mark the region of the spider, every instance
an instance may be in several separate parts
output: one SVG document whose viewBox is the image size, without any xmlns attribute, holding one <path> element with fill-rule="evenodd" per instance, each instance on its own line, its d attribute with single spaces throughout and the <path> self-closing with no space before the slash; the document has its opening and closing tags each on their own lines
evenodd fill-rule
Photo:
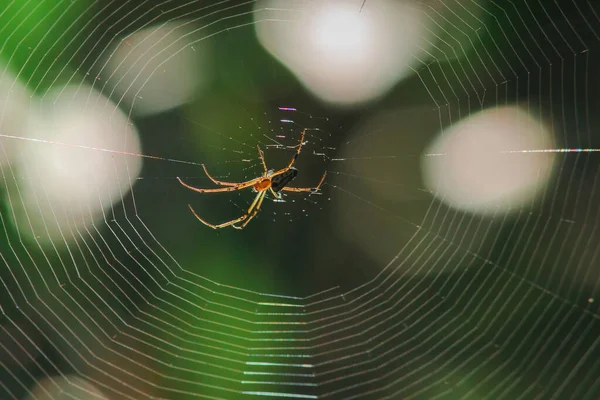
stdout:
<svg viewBox="0 0 600 400">
<path fill-rule="evenodd" d="M 309 192 L 314 193 L 318 191 L 325 180 L 326 172 L 323 175 L 318 185 L 313 188 L 304 188 L 286 187 L 298 175 L 298 170 L 293 166 L 301 151 L 305 136 L 305 132 L 303 130 L 297 152 L 295 153 L 287 167 L 276 171 L 267 169 L 263 151 L 257 146 L 258 151 L 264 170 L 264 175 L 242 183 L 236 183 L 220 181 L 213 178 L 209 173 L 203 164 L 204 171 L 210 180 L 216 184 L 225 187 L 212 189 L 203 189 L 194 187 L 187 184 L 177 177 L 178 181 L 185 187 L 196 192 L 203 193 L 229 192 L 252 188 L 257 194 L 254 200 L 244 215 L 236 219 L 216 225 L 209 223 L 201 218 L 194 210 L 191 205 L 187 205 L 196 218 L 204 224 L 214 229 L 219 229 L 231 226 L 236 229 L 244 229 L 248 224 L 257 214 L 268 191 L 272 193 L 276 199 L 281 200 L 281 191 L 296 192 Z M 235 225 L 240 222 L 244 222 L 241 226 Z"/>
</svg>

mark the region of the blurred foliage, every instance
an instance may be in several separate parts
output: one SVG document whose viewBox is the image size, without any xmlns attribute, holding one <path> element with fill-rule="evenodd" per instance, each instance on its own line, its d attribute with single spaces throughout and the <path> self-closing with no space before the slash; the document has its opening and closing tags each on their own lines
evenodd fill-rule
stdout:
<svg viewBox="0 0 600 400">
<path fill-rule="evenodd" d="M 20 0 L 16 1 L 0 0 L 0 36 L 4 38 L 0 55 L 18 75 L 21 81 L 25 83 L 36 92 L 43 92 L 56 83 L 71 78 L 73 72 L 67 69 L 69 62 L 76 50 L 86 38 L 83 28 L 90 23 L 91 17 L 96 11 L 94 6 L 96 2 L 85 0 L 70 1 L 46 0 L 32 1 Z"/>
</svg>

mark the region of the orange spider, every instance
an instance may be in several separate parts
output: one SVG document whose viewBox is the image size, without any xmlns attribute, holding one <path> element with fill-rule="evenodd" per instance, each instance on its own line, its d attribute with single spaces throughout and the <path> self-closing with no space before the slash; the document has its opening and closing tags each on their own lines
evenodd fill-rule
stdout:
<svg viewBox="0 0 600 400">
<path fill-rule="evenodd" d="M 202 189 L 191 186 L 187 184 L 177 177 L 178 181 L 185 187 L 194 191 L 201 193 L 205 193 L 228 192 L 251 188 L 258 193 L 248 210 L 246 214 L 239 218 L 217 225 L 210 224 L 198 216 L 190 204 L 188 206 L 197 219 L 206 225 L 214 229 L 218 229 L 230 226 L 236 229 L 243 229 L 257 214 L 268 191 L 269 191 L 278 199 L 282 199 L 280 191 L 297 192 L 317 192 L 325 180 L 326 172 L 323 175 L 318 185 L 314 188 L 295 188 L 286 186 L 298 175 L 298 170 L 292 167 L 301 151 L 305 136 L 305 131 L 303 131 L 298 149 L 288 166 L 277 171 L 269 170 L 267 168 L 263 153 L 259 146 L 257 147 L 264 169 L 264 175 L 242 183 L 237 183 L 218 181 L 211 176 L 203 164 L 203 167 L 206 174 L 215 184 L 226 187 L 213 189 Z M 245 220 L 241 226 L 234 225 Z"/>
</svg>

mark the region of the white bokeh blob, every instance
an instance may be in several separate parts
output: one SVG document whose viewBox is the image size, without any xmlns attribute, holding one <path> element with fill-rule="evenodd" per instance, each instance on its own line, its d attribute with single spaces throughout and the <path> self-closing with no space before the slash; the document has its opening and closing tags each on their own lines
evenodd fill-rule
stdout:
<svg viewBox="0 0 600 400">
<path fill-rule="evenodd" d="M 18 157 L 13 165 L 17 187 L 8 188 L 7 194 L 15 213 L 17 227 L 22 234 L 30 233 L 45 240 L 67 240 L 77 234 L 76 230 L 88 226 L 101 217 L 106 208 L 125 197 L 141 171 L 141 157 L 120 154 L 124 152 L 139 154 L 141 149 L 137 131 L 124 113 L 106 98 L 92 89 L 81 87 L 57 88 L 45 95 L 36 108 L 32 110 L 32 128 L 26 136 L 31 140 L 19 140 Z"/>
<path fill-rule="evenodd" d="M 112 98 L 119 103 L 123 100 L 129 106 L 133 106 L 133 112 L 138 115 L 147 115 L 160 113 L 180 106 L 188 102 L 204 88 L 210 79 L 208 64 L 209 53 L 207 41 L 194 42 L 194 24 L 178 22 L 169 23 L 144 29 L 126 37 L 104 53 L 105 57 L 101 76 L 114 91 Z"/>
<path fill-rule="evenodd" d="M 105 396 L 100 389 L 90 382 L 75 375 L 67 375 L 63 376 L 55 376 L 51 378 L 45 378 L 39 381 L 31 391 L 30 395 L 25 400 L 71 400 L 75 399 L 84 400 L 109 400 L 109 397 Z"/>
<path fill-rule="evenodd" d="M 325 102 L 341 106 L 352 106 L 375 99 L 385 94 L 399 81 L 413 71 L 411 67 L 422 63 L 415 55 L 423 54 L 429 32 L 424 25 L 426 19 L 421 9 L 413 1 L 381 0 L 369 0 L 361 12 L 359 2 L 347 0 L 333 0 L 318 2 L 308 2 L 273 0 L 260 0 L 255 3 L 254 16 L 256 33 L 262 46 L 292 71 L 308 90 Z"/>
<path fill-rule="evenodd" d="M 513 207 L 518 207 L 527 201 L 531 201 L 548 180 L 554 163 L 554 153 L 542 152 L 538 150 L 553 149 L 553 137 L 543 124 L 525 111 L 516 107 L 502 107 L 483 111 L 470 117 L 443 131 L 428 148 L 422 158 L 423 179 L 426 186 L 435 196 L 452 207 L 468 211 L 485 214 L 497 211 L 507 211 Z"/>
<path fill-rule="evenodd" d="M 0 167 L 5 167 L 9 165 L 10 161 L 14 154 L 15 137 L 23 137 L 29 129 L 30 117 L 29 107 L 32 100 L 32 94 L 5 65 L 0 64 L 0 132 L 2 136 L 0 138 Z"/>
</svg>

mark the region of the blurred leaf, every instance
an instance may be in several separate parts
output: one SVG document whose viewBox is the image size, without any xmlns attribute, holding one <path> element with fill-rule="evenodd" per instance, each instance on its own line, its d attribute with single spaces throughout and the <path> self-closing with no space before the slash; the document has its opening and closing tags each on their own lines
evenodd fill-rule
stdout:
<svg viewBox="0 0 600 400">
<path fill-rule="evenodd" d="M 66 73 L 65 69 L 70 59 L 87 37 L 84 27 L 93 20 L 88 14 L 96 11 L 89 0 L 57 1 L 59 0 L 16 1 L 0 0 L 0 35 L 4 37 L 0 53 L 2 57 L 18 74 L 20 79 L 37 92 L 42 92 L 49 88 L 61 77 L 70 77 L 73 72 Z"/>
</svg>

